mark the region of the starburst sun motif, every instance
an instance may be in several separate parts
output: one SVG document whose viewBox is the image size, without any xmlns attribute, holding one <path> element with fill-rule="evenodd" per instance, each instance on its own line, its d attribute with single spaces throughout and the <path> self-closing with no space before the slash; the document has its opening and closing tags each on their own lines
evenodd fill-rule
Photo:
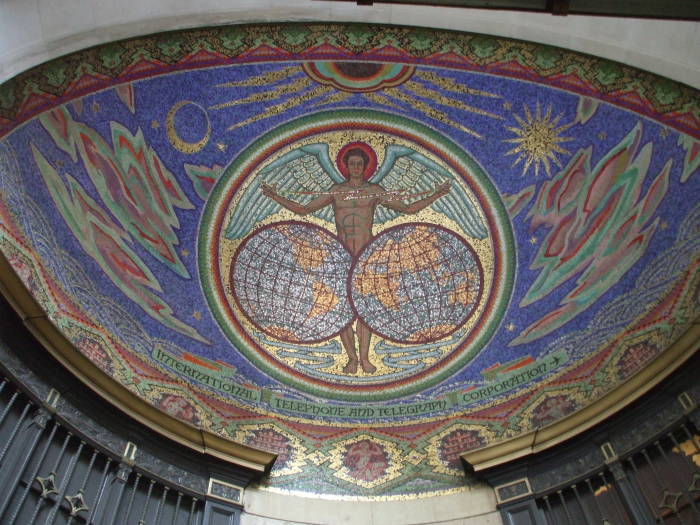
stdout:
<svg viewBox="0 0 700 525">
<path fill-rule="evenodd" d="M 542 115 L 541 105 L 537 103 L 534 118 L 528 106 L 524 106 L 524 118 L 516 114 L 513 115 L 520 127 L 507 126 L 508 130 L 518 136 L 504 141 L 517 145 L 506 153 L 506 155 L 518 155 L 513 163 L 514 167 L 524 160 L 523 175 L 527 172 L 530 166 L 534 165 L 535 176 L 539 175 L 540 167 L 543 166 L 547 176 L 551 176 L 551 162 L 561 169 L 562 165 L 556 154 L 571 154 L 559 144 L 571 140 L 571 137 L 562 137 L 561 133 L 571 127 L 573 123 L 557 126 L 563 114 L 553 117 L 551 104 L 547 108 L 546 113 Z"/>
</svg>

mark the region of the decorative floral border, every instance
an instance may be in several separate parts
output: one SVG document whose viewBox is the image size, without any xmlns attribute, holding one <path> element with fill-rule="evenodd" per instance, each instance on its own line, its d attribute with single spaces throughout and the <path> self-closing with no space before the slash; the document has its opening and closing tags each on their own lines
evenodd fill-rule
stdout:
<svg viewBox="0 0 700 525">
<path fill-rule="evenodd" d="M 647 116 L 694 137 L 700 138 L 700 97 L 694 88 L 623 64 L 550 46 L 484 35 L 418 28 L 362 24 L 287 24 L 238 25 L 163 33 L 101 45 L 53 60 L 22 73 L 0 86 L 0 137 L 16 126 L 43 111 L 77 97 L 122 83 L 180 70 L 213 67 L 242 62 L 281 62 L 293 60 L 367 60 L 436 66 L 487 73 L 539 83 L 602 100 Z"/>
</svg>

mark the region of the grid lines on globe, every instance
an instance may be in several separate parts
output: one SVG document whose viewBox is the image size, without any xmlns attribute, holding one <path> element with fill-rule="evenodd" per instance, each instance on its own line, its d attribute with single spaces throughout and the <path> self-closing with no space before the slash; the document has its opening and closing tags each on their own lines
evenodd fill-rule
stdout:
<svg viewBox="0 0 700 525">
<path fill-rule="evenodd" d="M 351 271 L 350 286 L 351 302 L 357 314 L 376 334 L 395 342 L 411 344 L 432 342 L 445 337 L 456 331 L 469 319 L 479 302 L 482 291 L 483 273 L 478 257 L 467 241 L 450 231 L 438 226 L 422 223 L 409 223 L 385 230 L 372 240 L 356 260 Z"/>
<path fill-rule="evenodd" d="M 295 221 L 274 224 L 256 231 L 244 240 L 238 248 L 232 262 L 230 274 L 231 288 L 236 302 L 243 313 L 259 330 L 280 340 L 295 343 L 307 343 L 320 342 L 335 336 L 355 318 L 347 297 L 346 282 L 351 262 L 351 256 L 338 240 L 328 231 L 319 227 Z"/>
</svg>

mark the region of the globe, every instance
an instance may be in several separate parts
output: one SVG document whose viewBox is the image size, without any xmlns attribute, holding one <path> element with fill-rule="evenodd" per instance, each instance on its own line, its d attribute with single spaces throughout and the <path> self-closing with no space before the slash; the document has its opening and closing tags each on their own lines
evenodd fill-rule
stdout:
<svg viewBox="0 0 700 525">
<path fill-rule="evenodd" d="M 409 344 L 429 343 L 445 337 L 459 329 L 473 313 L 480 299 L 483 284 L 483 273 L 477 255 L 467 241 L 445 228 L 426 223 L 412 223 L 397 226 L 381 232 L 363 250 L 353 265 L 350 278 L 350 299 L 357 314 L 373 332 L 391 341 Z"/>
<path fill-rule="evenodd" d="M 347 280 L 352 261 L 351 255 L 332 233 L 320 227 L 302 222 L 288 221 L 269 225 L 254 232 L 241 243 L 233 257 L 230 272 L 230 282 L 232 293 L 239 308 L 257 329 L 280 340 L 295 343 L 311 343 L 323 341 L 336 335 L 354 319 L 354 313 L 349 302 L 347 290 Z"/>
</svg>

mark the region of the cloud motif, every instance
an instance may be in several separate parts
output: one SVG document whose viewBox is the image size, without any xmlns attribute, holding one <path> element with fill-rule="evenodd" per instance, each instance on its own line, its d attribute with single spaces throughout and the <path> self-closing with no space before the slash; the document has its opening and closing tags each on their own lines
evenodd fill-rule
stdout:
<svg viewBox="0 0 700 525">
<path fill-rule="evenodd" d="M 197 194 L 203 201 L 207 200 L 208 196 L 222 171 L 222 167 L 216 164 L 211 166 L 184 164 L 185 171 L 191 180 L 194 188 Z"/>
<path fill-rule="evenodd" d="M 208 343 L 195 329 L 176 318 L 171 307 L 158 294 L 162 292 L 159 281 L 145 262 L 131 247 L 131 243 L 138 243 L 157 259 L 183 278 L 191 278 L 176 251 L 179 242 L 175 229 L 180 227 L 175 208 L 190 209 L 194 207 L 184 193 L 176 179 L 164 166 L 155 152 L 147 145 L 140 129 L 134 134 L 118 123 L 110 122 L 112 147 L 93 128 L 76 121 L 64 106 L 43 114 L 39 119 L 58 147 L 67 153 L 75 163 L 81 160 L 102 202 L 95 201 L 75 178 L 69 175 L 61 177 L 37 148 L 32 144 L 33 155 L 51 195 L 67 224 L 87 254 L 94 259 L 111 281 L 150 316 L 169 328 L 197 340 Z"/>
<path fill-rule="evenodd" d="M 682 174 L 680 179 L 682 183 L 686 182 L 692 174 L 697 172 L 700 168 L 700 141 L 695 140 L 687 135 L 680 135 L 677 144 L 685 149 L 686 154 L 685 154 Z"/>
<path fill-rule="evenodd" d="M 590 168 L 592 147 L 580 149 L 565 168 L 553 179 L 543 185 L 529 214 L 531 231 L 541 227 L 549 229 L 530 268 L 541 271 L 521 302 L 520 307 L 527 307 L 546 296 L 578 274 L 575 287 L 563 298 L 558 307 L 529 326 L 510 342 L 511 346 L 533 341 L 557 329 L 578 315 L 595 302 L 627 272 L 643 255 L 660 219 L 651 220 L 667 191 L 671 166 L 670 158 L 650 186 L 645 195 L 641 195 L 652 155 L 652 144 L 648 143 L 639 149 L 643 127 L 640 122 L 622 141 L 612 148 L 594 168 Z"/>
<path fill-rule="evenodd" d="M 141 306 L 146 313 L 166 326 L 199 341 L 208 342 L 196 330 L 174 317 L 171 307 L 153 292 L 162 292 L 158 280 L 141 259 L 128 245 L 129 236 L 124 229 L 114 222 L 98 203 L 93 200 L 73 177 L 66 175 L 66 183 L 36 147 L 32 144 L 33 155 L 53 200 L 70 229 L 87 254 L 94 259 L 107 276 L 132 300 Z"/>
<path fill-rule="evenodd" d="M 164 166 L 154 151 L 147 146 L 140 128 L 134 136 L 123 126 L 115 122 L 110 123 L 113 148 L 93 129 L 82 123 L 74 121 L 67 109 L 60 107 L 39 118 L 59 147 L 68 153 L 75 162 L 79 153 L 89 175 L 103 202 L 133 239 L 160 261 L 183 278 L 191 277 L 174 249 L 179 242 L 174 229 L 179 227 L 179 221 L 173 207 L 190 209 L 194 207 L 187 198 L 174 176 Z"/>
</svg>

